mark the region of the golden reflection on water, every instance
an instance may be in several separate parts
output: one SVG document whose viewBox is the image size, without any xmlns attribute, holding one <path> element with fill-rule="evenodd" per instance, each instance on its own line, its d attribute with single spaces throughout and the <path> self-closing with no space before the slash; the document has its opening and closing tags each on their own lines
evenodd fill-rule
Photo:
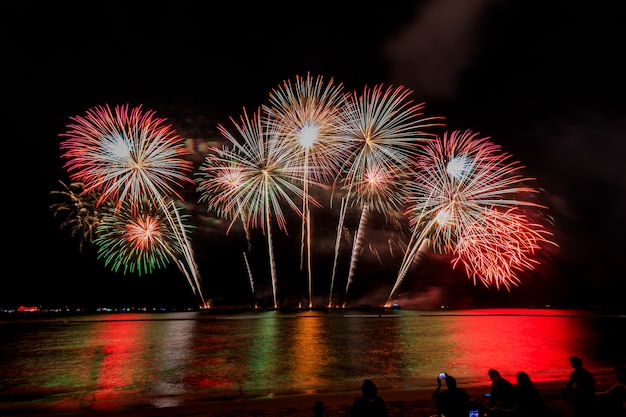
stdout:
<svg viewBox="0 0 626 417">
<path fill-rule="evenodd" d="M 297 320 L 295 330 L 293 347 L 295 352 L 303 359 L 293 361 L 295 374 L 300 378 L 300 382 L 306 387 L 312 388 L 305 388 L 305 392 L 314 392 L 314 389 L 320 387 L 323 382 L 320 377 L 320 371 L 325 365 L 326 358 L 328 357 L 328 346 L 324 335 L 323 320 L 319 317 L 314 317 L 310 318 Z"/>
</svg>

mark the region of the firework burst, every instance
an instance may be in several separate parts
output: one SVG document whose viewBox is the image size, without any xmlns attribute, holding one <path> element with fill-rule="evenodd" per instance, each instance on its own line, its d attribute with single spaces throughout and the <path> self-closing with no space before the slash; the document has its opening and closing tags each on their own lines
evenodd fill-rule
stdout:
<svg viewBox="0 0 626 417">
<path fill-rule="evenodd" d="M 103 209 L 111 206 L 111 202 L 107 200 L 98 208 L 97 203 L 99 197 L 95 192 L 83 193 L 83 183 L 72 183 L 68 185 L 64 181 L 59 181 L 63 189 L 51 191 L 51 195 L 58 196 L 64 199 L 49 206 L 55 217 L 64 217 L 64 221 L 60 224 L 62 229 L 70 229 L 71 236 L 79 239 L 79 250 L 82 252 L 85 243 L 92 244 L 97 234 L 97 229 L 101 219 Z"/>
<path fill-rule="evenodd" d="M 540 262 L 532 256 L 546 244 L 554 244 L 550 239 L 551 233 L 539 224 L 533 223 L 519 207 L 503 211 L 496 209 L 485 210 L 484 217 L 475 219 L 480 223 L 469 225 L 463 231 L 454 250 L 453 268 L 462 263 L 469 278 L 473 279 L 475 285 L 478 279 L 487 287 L 494 285 L 499 289 L 501 285 L 509 289 L 511 285 L 516 285 L 520 283 L 517 273 L 527 270 L 533 270 Z"/>
<path fill-rule="evenodd" d="M 285 81 L 270 93 L 269 104 L 263 107 L 268 115 L 268 130 L 274 139 L 293 149 L 293 158 L 287 161 L 288 166 L 304 167 L 301 180 L 304 195 L 302 207 L 301 258 L 300 268 L 303 268 L 305 248 L 308 283 L 309 307 L 312 307 L 311 242 L 311 219 L 308 202 L 310 177 L 318 184 L 330 183 L 336 176 L 346 157 L 345 147 L 339 136 L 342 121 L 341 117 L 344 100 L 342 84 L 335 84 L 333 78 L 326 83 L 322 75 L 314 78 L 308 73 L 306 78 L 296 76 L 295 81 Z"/>
<path fill-rule="evenodd" d="M 192 170 L 192 162 L 183 158 L 189 154 L 182 139 L 163 119 L 155 117 L 155 111 L 143 111 L 141 107 L 117 106 L 113 110 L 106 104 L 89 109 L 85 116 L 74 116 L 65 133 L 59 135 L 64 139 L 61 143 L 62 157 L 67 160 L 64 166 L 72 180 L 84 184 L 83 194 L 94 192 L 99 194 L 96 207 L 108 200 L 117 201 L 116 210 L 125 205 L 143 207 L 146 198 L 158 205 L 170 224 L 170 229 L 176 237 L 178 249 L 169 252 L 183 255 L 187 264 L 186 277 L 193 276 L 192 289 L 200 297 L 202 305 L 205 305 L 201 282 L 186 231 L 177 210 L 172 211 L 169 204 L 174 205 L 172 197 L 182 198 L 176 189 L 194 181 L 187 176 Z"/>
<path fill-rule="evenodd" d="M 424 103 L 414 103 L 411 98 L 412 90 L 406 88 L 378 85 L 373 88 L 365 87 L 362 93 L 354 92 L 346 96 L 341 136 L 350 155 L 342 167 L 340 181 L 341 189 L 345 194 L 345 203 L 349 206 L 357 206 L 361 208 L 361 218 L 353 246 L 350 271 L 346 286 L 346 295 L 353 279 L 356 259 L 362 243 L 358 241 L 364 235 L 361 229 L 365 224 L 368 211 L 388 213 L 397 211 L 402 203 L 403 181 L 413 168 L 413 160 L 423 145 L 435 136 L 426 131 L 430 128 L 443 125 L 440 117 L 424 117 Z M 334 269 L 331 281 L 331 289 L 334 284 Z M 332 289 L 328 303 L 332 304 Z M 338 231 L 342 229 L 340 224 Z"/>
<path fill-rule="evenodd" d="M 117 106 L 113 110 L 107 105 L 89 109 L 85 116 L 78 116 L 71 118 L 74 123 L 68 125 L 68 130 L 60 135 L 63 139 L 61 145 L 62 157 L 68 160 L 64 165 L 72 181 L 84 183 L 84 193 L 96 190 L 101 194 L 98 204 L 108 198 L 118 201 L 118 206 L 124 201 L 139 201 L 145 196 L 163 196 L 174 195 L 182 200 L 175 190 L 192 181 L 187 177 L 192 168 L 192 163 L 184 158 L 188 153 L 180 136 L 169 126 L 164 123 L 166 119 L 156 118 L 154 111 L 143 111 L 141 107 Z"/>
<path fill-rule="evenodd" d="M 435 252 L 456 254 L 452 265 L 463 264 L 468 275 L 476 280 L 476 276 L 486 285 L 506 286 L 517 285 L 518 280 L 516 272 L 533 265 L 532 256 L 540 243 L 551 243 L 548 238 L 549 234 L 542 225 L 528 221 L 522 210 L 540 210 L 545 208 L 528 198 L 538 190 L 525 184 L 535 180 L 522 175 L 523 166 L 486 137 L 481 137 L 478 133 L 468 130 L 443 133 L 443 137 L 428 144 L 424 153 L 416 159 L 417 173 L 415 180 L 408 185 L 408 211 L 413 232 L 395 284 L 388 299 L 388 304 L 419 253 L 430 246 Z"/>
<path fill-rule="evenodd" d="M 233 224 L 237 219 L 241 219 L 250 245 L 247 211 L 242 201 L 237 200 L 241 197 L 240 193 L 245 184 L 246 179 L 243 166 L 231 157 L 232 153 L 228 147 L 210 149 L 195 175 L 196 189 L 199 195 L 198 201 L 207 203 L 207 211 L 214 212 L 218 217 L 227 219 L 231 221 L 227 233 L 229 232 Z"/>
<path fill-rule="evenodd" d="M 180 245 L 180 241 L 177 236 L 178 231 L 173 230 L 168 217 L 175 218 L 180 216 L 183 220 L 186 216 L 175 213 L 176 209 L 172 207 L 170 213 L 166 214 L 162 212 L 161 205 L 154 204 L 152 200 L 144 199 L 133 204 L 125 203 L 119 208 L 112 207 L 105 211 L 99 226 L 98 237 L 93 241 L 98 247 L 98 258 L 104 260 L 105 266 L 109 266 L 114 271 L 122 270 L 124 274 L 128 272 L 141 275 L 150 273 L 157 269 L 165 269 L 171 261 L 183 256 L 185 249 Z"/>
<path fill-rule="evenodd" d="M 286 141 L 272 140 L 273 136 L 268 131 L 266 123 L 267 119 L 263 117 L 261 107 L 250 116 L 244 108 L 239 120 L 230 119 L 235 130 L 230 131 L 222 125 L 218 125 L 218 129 L 231 146 L 217 150 L 203 161 L 196 178 L 201 194 L 200 198 L 208 203 L 210 209 L 214 209 L 219 213 L 234 218 L 242 218 L 246 227 L 260 227 L 267 236 L 274 306 L 278 308 L 277 293 L 277 281 L 271 230 L 272 219 L 275 219 L 280 230 L 287 232 L 287 222 L 281 205 L 283 201 L 299 215 L 303 215 L 294 199 L 310 198 L 295 183 L 302 177 L 303 167 L 292 165 L 294 151 Z"/>
</svg>

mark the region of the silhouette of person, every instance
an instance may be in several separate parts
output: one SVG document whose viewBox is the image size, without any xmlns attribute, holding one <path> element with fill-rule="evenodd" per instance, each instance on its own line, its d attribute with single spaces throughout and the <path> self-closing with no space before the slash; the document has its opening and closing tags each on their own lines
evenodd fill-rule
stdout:
<svg viewBox="0 0 626 417">
<path fill-rule="evenodd" d="M 615 371 L 616 377 L 618 382 L 610 386 L 607 390 L 596 392 L 596 396 L 599 402 L 599 406 L 602 411 L 601 415 L 608 417 L 626 417 L 626 367 L 622 366 L 616 366 Z"/>
<path fill-rule="evenodd" d="M 379 396 L 377 387 L 374 382 L 368 379 L 365 379 L 361 388 L 362 396 L 355 398 L 354 403 L 347 409 L 346 417 L 388 417 L 388 412 L 386 403 L 383 398 Z"/>
<path fill-rule="evenodd" d="M 437 377 L 437 387 L 433 393 L 431 398 L 436 399 L 437 405 L 437 416 L 441 417 L 443 414 L 446 417 L 467 417 L 468 415 L 470 400 L 470 396 L 464 388 L 457 386 L 457 382 L 455 378 L 449 374 L 445 374 L 445 379 L 446 389 L 442 390 L 442 378 Z"/>
<path fill-rule="evenodd" d="M 515 408 L 517 404 L 515 386 L 508 380 L 502 377 L 499 371 L 493 368 L 488 370 L 488 375 L 491 380 L 490 396 L 488 402 L 488 407 L 490 410 L 490 415 L 504 415 Z"/>
<path fill-rule="evenodd" d="M 558 411 L 547 406 L 544 399 L 539 392 L 530 377 L 526 372 L 519 372 L 516 377 L 517 385 L 515 386 L 518 405 L 515 409 L 515 415 L 521 417 L 548 417 L 560 415 Z"/>
<path fill-rule="evenodd" d="M 561 391 L 562 396 L 566 398 L 572 405 L 573 417 L 594 417 L 596 413 L 597 403 L 595 392 L 596 388 L 595 379 L 592 373 L 583 366 L 583 362 L 581 358 L 576 356 L 570 356 L 569 360 L 573 370 L 566 385 Z"/>
<path fill-rule="evenodd" d="M 313 406 L 313 417 L 327 417 L 327 415 L 325 411 L 325 407 L 323 402 L 321 401 L 316 401 Z"/>
</svg>

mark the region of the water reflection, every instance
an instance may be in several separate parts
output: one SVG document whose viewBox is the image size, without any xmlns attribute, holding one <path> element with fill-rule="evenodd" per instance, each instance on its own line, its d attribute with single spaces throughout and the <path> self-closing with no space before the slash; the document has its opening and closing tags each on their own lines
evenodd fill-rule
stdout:
<svg viewBox="0 0 626 417">
<path fill-rule="evenodd" d="M 582 317 L 554 314 L 438 314 L 401 311 L 386 315 L 368 315 L 318 312 L 291 314 L 264 312 L 222 316 L 203 316 L 197 313 L 179 316 L 140 314 L 135 317 L 129 314 L 111 315 L 66 323 L 9 323 L 0 325 L 0 361 L 4 382 L 0 387 L 0 399 L 5 404 L 16 399 L 34 398 L 58 410 L 86 409 L 105 410 L 136 404 L 152 404 L 155 408 L 179 405 L 192 398 L 235 398 L 284 394 L 357 390 L 365 377 L 375 380 L 380 389 L 432 387 L 438 372 L 446 371 L 458 377 L 460 383 L 488 383 L 487 370 L 493 366 L 512 378 L 521 370 L 528 372 L 535 381 L 567 376 L 571 370 L 567 358 L 573 354 L 583 357 L 589 370 L 611 369 L 615 364 L 626 362 L 626 352 L 614 336 L 626 332 L 626 318 Z"/>
<path fill-rule="evenodd" d="M 238 361 L 238 350 L 246 349 L 250 346 L 245 339 L 242 340 L 238 330 L 237 323 L 231 323 L 227 326 L 220 326 L 201 321 L 192 336 L 193 340 L 190 344 L 192 348 L 192 355 L 186 363 L 184 384 L 187 390 L 196 390 L 214 392 L 219 396 L 230 397 L 236 395 L 242 388 L 238 381 L 248 377 L 246 365 Z"/>
<path fill-rule="evenodd" d="M 289 349 L 288 343 L 284 343 L 284 335 L 280 335 L 279 322 L 276 316 L 280 313 L 274 312 L 270 312 L 261 319 L 255 320 L 249 320 L 245 322 L 246 327 L 252 336 L 250 342 L 246 344 L 246 352 L 247 362 L 249 366 L 248 378 L 240 381 L 241 386 L 248 392 L 253 392 L 257 390 L 268 390 L 271 395 L 272 391 L 271 386 L 268 381 L 274 378 L 282 384 L 284 377 L 281 377 L 280 368 L 289 362 L 283 360 L 285 357 L 285 351 Z"/>
<path fill-rule="evenodd" d="M 100 331 L 92 334 L 93 345 L 104 342 L 98 356 L 101 360 L 98 376 L 96 380 L 98 388 L 89 407 L 94 410 L 105 410 L 109 408 L 109 404 L 119 401 L 120 394 L 131 395 L 138 392 L 137 387 L 146 382 L 145 378 L 151 373 L 146 371 L 152 367 L 150 353 L 150 349 L 146 349 L 146 333 L 147 327 L 141 321 L 108 321 L 100 324 Z"/>
<path fill-rule="evenodd" d="M 350 364 L 351 368 L 348 374 L 353 376 L 349 388 L 359 387 L 363 379 L 368 378 L 378 380 L 388 379 L 390 375 L 398 375 L 399 370 L 404 368 L 404 361 L 405 354 L 411 351 L 403 351 L 398 343 L 398 334 L 402 324 L 400 317 L 392 316 L 378 318 L 354 315 L 346 315 L 338 324 L 346 327 L 338 332 L 343 335 L 343 341 L 339 344 L 341 351 L 332 353 L 342 356 L 341 362 Z"/>
<path fill-rule="evenodd" d="M 492 367 L 497 368 L 505 377 L 514 378 L 518 371 L 524 371 L 532 375 L 534 380 L 540 382 L 542 374 L 566 373 L 571 370 L 567 359 L 572 353 L 580 351 L 576 345 L 584 336 L 576 322 L 568 318 L 553 317 L 520 316 L 513 319 L 507 316 L 475 316 L 470 320 L 466 317 L 450 317 L 446 322 L 446 345 L 450 350 L 444 367 L 449 372 L 462 375 L 482 375 L 484 381 L 488 380 L 487 370 Z"/>
<path fill-rule="evenodd" d="M 318 387 L 323 386 L 324 381 L 323 376 L 319 374 L 326 368 L 328 355 L 328 346 L 325 342 L 328 338 L 324 324 L 326 321 L 319 317 L 310 317 L 312 318 L 297 320 L 295 323 L 293 349 L 287 362 L 294 363 L 294 375 L 298 376 L 303 387 L 303 391 L 310 393 L 315 391 Z M 298 358 L 306 358 L 306 360 L 301 360 Z"/>
<path fill-rule="evenodd" d="M 193 320 L 160 321 L 154 328 L 150 335 L 153 340 L 157 353 L 156 361 L 160 377 L 153 381 L 152 396 L 152 404 L 157 408 L 181 405 L 185 391 L 184 380 L 190 353 L 193 348 L 191 344 L 197 321 Z"/>
</svg>

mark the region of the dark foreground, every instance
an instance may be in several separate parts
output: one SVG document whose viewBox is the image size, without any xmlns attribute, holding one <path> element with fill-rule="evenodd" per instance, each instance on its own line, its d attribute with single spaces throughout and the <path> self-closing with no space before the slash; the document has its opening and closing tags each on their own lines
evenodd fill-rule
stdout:
<svg viewBox="0 0 626 417">
<path fill-rule="evenodd" d="M 200 402 L 174 407 L 155 408 L 149 406 L 124 409 L 112 411 L 94 410 L 69 411 L 65 410 L 12 410 L 0 405 L 0 412 L 3 416 L 36 417 L 48 416 L 99 417 L 312 417 L 312 405 L 319 400 L 324 401 L 327 417 L 344 417 L 347 409 L 359 391 L 339 394 L 313 394 L 279 397 L 251 400 L 217 401 Z M 390 417 L 429 417 L 436 414 L 436 402 L 430 398 L 431 391 L 395 391 L 380 391 L 379 393 L 387 402 Z M 566 381 L 536 384 L 547 404 L 561 413 L 563 417 L 572 417 L 571 405 L 559 395 L 559 389 Z M 473 400 L 484 402 L 484 394 L 490 388 L 482 385 L 466 387 Z M 608 380 L 597 385 L 600 390 L 607 389 Z"/>
</svg>

